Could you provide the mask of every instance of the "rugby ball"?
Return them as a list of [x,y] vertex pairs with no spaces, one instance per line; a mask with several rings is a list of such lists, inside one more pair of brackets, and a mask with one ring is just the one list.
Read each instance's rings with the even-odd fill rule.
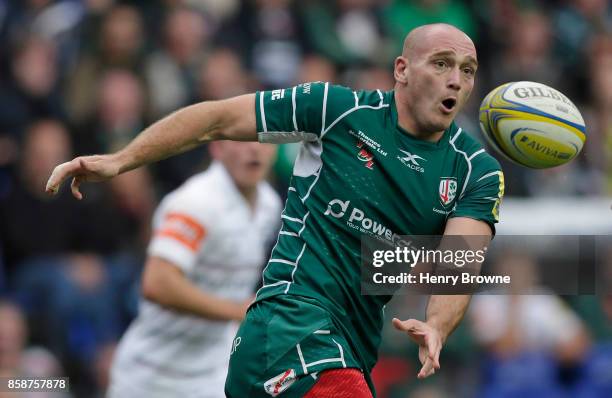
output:
[[480,127],[489,144],[498,152],[510,160],[521,165],[538,169],[554,167],[568,162],[579,154],[585,142],[585,123],[577,107],[563,94],[557,90],[541,83],[526,81],[505,83],[491,91],[481,103],[479,114]]

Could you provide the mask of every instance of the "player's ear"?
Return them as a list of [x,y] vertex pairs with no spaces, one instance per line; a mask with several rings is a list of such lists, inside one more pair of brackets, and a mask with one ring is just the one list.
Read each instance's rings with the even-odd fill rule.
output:
[[403,84],[407,84],[407,69],[408,61],[404,56],[399,56],[395,59],[394,66],[394,77],[397,82]]

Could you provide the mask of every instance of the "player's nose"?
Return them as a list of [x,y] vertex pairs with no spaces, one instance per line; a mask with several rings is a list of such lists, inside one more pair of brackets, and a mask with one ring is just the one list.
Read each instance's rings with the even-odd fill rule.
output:
[[447,83],[447,88],[449,88],[453,90],[459,91],[461,87],[461,72],[459,68],[455,66],[450,72],[447,76],[448,76]]

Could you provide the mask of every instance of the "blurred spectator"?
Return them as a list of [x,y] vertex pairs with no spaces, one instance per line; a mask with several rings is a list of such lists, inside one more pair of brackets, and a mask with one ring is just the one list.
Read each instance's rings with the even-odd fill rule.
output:
[[66,91],[66,101],[70,117],[74,122],[81,123],[92,115],[96,103],[95,99],[96,95],[97,82],[100,76],[110,69],[121,68],[140,73],[143,42],[142,22],[141,17],[137,10],[129,6],[121,5],[110,9],[104,17],[98,36],[94,38],[95,43],[86,43],[87,49],[83,54],[69,80]]
[[150,98],[151,119],[157,119],[166,114],[194,101],[196,97],[195,93],[198,67],[202,63],[210,30],[201,15],[192,9],[180,7],[171,10],[167,16],[163,26],[163,47],[148,57],[145,63],[145,72]]
[[387,63],[392,53],[383,34],[380,17],[375,0],[336,0],[331,7],[329,2],[311,1],[301,6],[304,19],[305,32],[314,50],[341,66],[353,65],[357,62],[380,63]]
[[299,72],[295,84],[318,81],[322,81],[338,83],[337,70],[336,65],[327,58],[316,54],[309,54],[304,57],[301,63]]
[[392,54],[397,54],[401,53],[405,36],[409,31],[418,26],[425,24],[443,22],[456,26],[467,34],[477,43],[476,20],[465,2],[454,0],[392,0],[384,11],[384,24],[387,31],[394,44]]
[[515,20],[510,26],[508,34],[503,43],[505,48],[499,58],[491,60],[491,82],[494,87],[507,82],[526,80],[535,81],[559,88],[560,71],[557,63],[552,58],[552,32],[549,19],[544,13],[533,9],[518,12]]
[[[484,55],[494,51],[498,45],[502,45],[507,39],[521,9],[523,2],[519,1],[497,0],[472,0],[472,10],[479,23],[479,33],[478,37],[479,51],[479,55]],[[484,50],[484,54],[480,52]]]
[[556,11],[554,16],[555,20],[556,44],[559,60],[569,70],[571,69],[573,77],[572,81],[576,84],[572,93],[580,94],[580,87],[586,77],[587,70],[582,61],[585,57],[587,48],[584,43],[588,43],[593,34],[612,31],[612,4],[607,0],[572,0],[567,2]]
[[75,144],[78,149],[77,153],[95,153],[116,151],[124,146],[144,128],[143,114],[145,105],[145,99],[142,84],[132,72],[124,69],[110,69],[98,78],[96,111],[79,129]]
[[545,169],[536,171],[532,170],[525,170],[523,177],[529,192],[529,196],[545,196],[549,197],[568,196],[575,196],[587,194],[594,194],[601,193],[602,187],[601,178],[595,180],[589,176],[589,171],[582,169],[578,160],[570,163],[550,169]]
[[68,197],[60,197],[56,200],[50,200],[42,189],[50,172],[59,163],[69,160],[72,155],[70,139],[63,125],[58,122],[50,120],[42,120],[32,125],[27,131],[24,141],[17,178],[13,188],[7,197],[0,202],[0,234],[7,264],[9,268],[29,255],[55,253],[75,246],[78,239],[73,223],[77,209]]
[[145,99],[142,84],[134,74],[124,69],[112,69],[103,74],[98,81],[96,104],[96,111],[80,129],[76,139],[76,144],[79,153],[94,153],[115,151],[124,146],[144,128],[143,112],[145,105]]
[[[41,347],[28,346],[28,330],[25,318],[19,307],[8,301],[0,301],[0,377],[34,377],[43,378],[64,376],[63,371],[59,362],[52,353]],[[61,393],[24,393],[19,395],[28,398],[38,397],[43,398],[66,398],[71,395]],[[5,397],[4,392],[0,392],[0,397]]]
[[607,187],[594,191],[598,193],[612,192],[612,71],[612,33],[595,36],[591,43],[589,59],[591,102],[584,113],[587,130],[587,141],[583,158],[586,162],[586,166],[592,168],[596,181],[607,178]]
[[563,303],[559,297],[537,286],[536,266],[533,258],[526,255],[507,253],[496,265],[498,275],[510,275],[512,282],[510,290],[493,295],[478,295],[473,298],[469,311],[469,318],[476,341],[483,347],[488,356],[484,376],[483,396],[487,397],[520,395],[521,396],[559,396],[563,388],[559,374],[562,369],[577,370],[587,354],[590,344],[590,339],[583,323],[572,310]]
[[[134,232],[143,225],[139,218],[135,223],[120,207],[116,207],[105,187],[88,187],[88,201],[76,202],[67,194],[52,199],[43,192],[46,181],[54,166],[72,158],[71,142],[67,131],[61,123],[51,120],[41,120],[32,124],[26,133],[14,186],[5,199],[0,201],[0,237],[6,259],[7,273],[11,276],[17,264],[31,256],[54,255],[70,251],[95,251],[101,253],[109,253],[127,246],[134,250]],[[148,220],[147,209],[152,209],[152,204],[139,203],[141,213]],[[144,195],[150,193],[150,189],[143,189],[143,185],[148,188],[149,183],[140,184],[139,194]]]
[[124,245],[122,249],[138,252],[138,249],[143,249],[149,240],[150,230],[150,220],[156,205],[156,201],[153,183],[151,176],[146,168],[139,168],[123,174],[114,179],[110,183],[110,189],[113,202],[114,202],[117,214],[116,216],[124,220],[126,233],[131,239],[125,236],[121,239],[127,241],[129,245]]
[[97,138],[103,140],[102,151],[107,152],[113,152],[122,148],[142,130],[144,125],[143,121],[144,95],[142,88],[136,76],[127,71],[113,70],[103,75],[98,93],[98,109],[100,134]]
[[378,89],[383,90],[389,90],[393,89],[395,82],[393,78],[393,72],[391,68],[377,67],[365,67],[367,68],[355,69],[350,70],[346,73],[345,77],[348,86],[357,90],[374,90]]
[[238,12],[240,4],[240,0],[185,0],[185,3],[211,17],[216,23],[220,23],[234,15]]
[[73,391],[82,393],[82,389],[92,392],[93,386],[91,382],[94,376],[92,365],[100,347],[108,342],[116,341],[122,328],[122,307],[116,296],[127,293],[115,282],[109,262],[95,253],[63,253],[55,256],[30,257],[20,264],[12,283],[12,293],[24,307],[32,325],[32,338],[57,352],[67,364],[66,370],[69,376],[78,381],[73,387]]
[[563,362],[579,363],[587,348],[589,341],[584,326],[577,316],[552,292],[547,291],[537,285],[538,278],[535,260],[527,255],[513,254],[508,253],[495,264],[498,275],[510,275],[512,282],[508,291],[493,295],[475,295],[470,308],[470,318],[477,341],[492,354],[501,358],[508,357],[527,351],[543,351],[550,352]]
[[64,111],[58,86],[57,62],[55,48],[51,42],[36,36],[30,36],[19,44],[10,58],[10,74],[5,82],[0,81],[1,86],[0,93],[0,131],[6,134],[14,140],[18,140],[27,124],[33,119],[47,117],[63,119]]
[[596,238],[594,279],[595,283],[595,295],[584,295],[568,297],[568,301],[579,314],[587,325],[590,333],[596,341],[608,343],[612,343],[612,236],[603,236]]
[[10,2],[6,9],[6,26],[0,25],[0,37],[5,36],[6,43],[18,43],[28,36],[34,34],[54,42],[61,54],[60,61],[63,65],[67,65],[77,50],[78,38],[76,34],[78,26],[85,14],[85,10],[80,2],[65,0],[29,0],[18,2]]
[[[489,73],[489,83],[487,87],[495,87],[507,82],[516,81],[537,81],[561,89],[560,84],[561,71],[556,61],[552,57],[552,33],[550,21],[546,14],[534,8],[522,10],[513,10],[515,20],[506,27],[506,37],[499,38],[502,52],[489,59],[490,68],[486,69]],[[577,171],[574,164],[552,170],[533,172],[504,159],[500,159],[505,176],[509,195],[523,196],[528,195],[542,195],[575,194],[580,190],[574,183]],[[499,33],[500,29],[492,27],[492,31]]]
[[226,48],[220,48],[213,51],[202,66],[199,72],[198,91],[198,100],[216,100],[228,98],[243,94],[251,89],[252,83],[248,71],[243,67],[241,59],[233,50]]
[[247,62],[262,85],[267,88],[287,87],[296,80],[297,74],[302,57],[304,45],[300,21],[293,0],[248,0],[243,2],[240,12],[221,29],[218,36],[218,41],[222,44],[235,49],[238,54],[247,54]]
[[[23,131],[32,119],[50,117],[60,119],[64,117],[64,110],[58,85],[58,73],[55,47],[52,43],[38,36],[28,36],[15,46],[13,53],[1,56],[9,51],[10,45],[0,49],[0,199],[7,195],[12,183],[11,178],[17,160],[18,146],[22,139]],[[8,64],[6,79],[2,79],[2,66],[3,57]]]

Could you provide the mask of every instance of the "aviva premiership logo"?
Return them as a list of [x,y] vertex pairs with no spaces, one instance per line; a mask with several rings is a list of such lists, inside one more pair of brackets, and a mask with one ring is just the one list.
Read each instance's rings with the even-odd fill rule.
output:
[[441,202],[443,206],[447,206],[455,199],[457,190],[457,182],[455,178],[449,177],[441,178],[439,186],[439,197]]

